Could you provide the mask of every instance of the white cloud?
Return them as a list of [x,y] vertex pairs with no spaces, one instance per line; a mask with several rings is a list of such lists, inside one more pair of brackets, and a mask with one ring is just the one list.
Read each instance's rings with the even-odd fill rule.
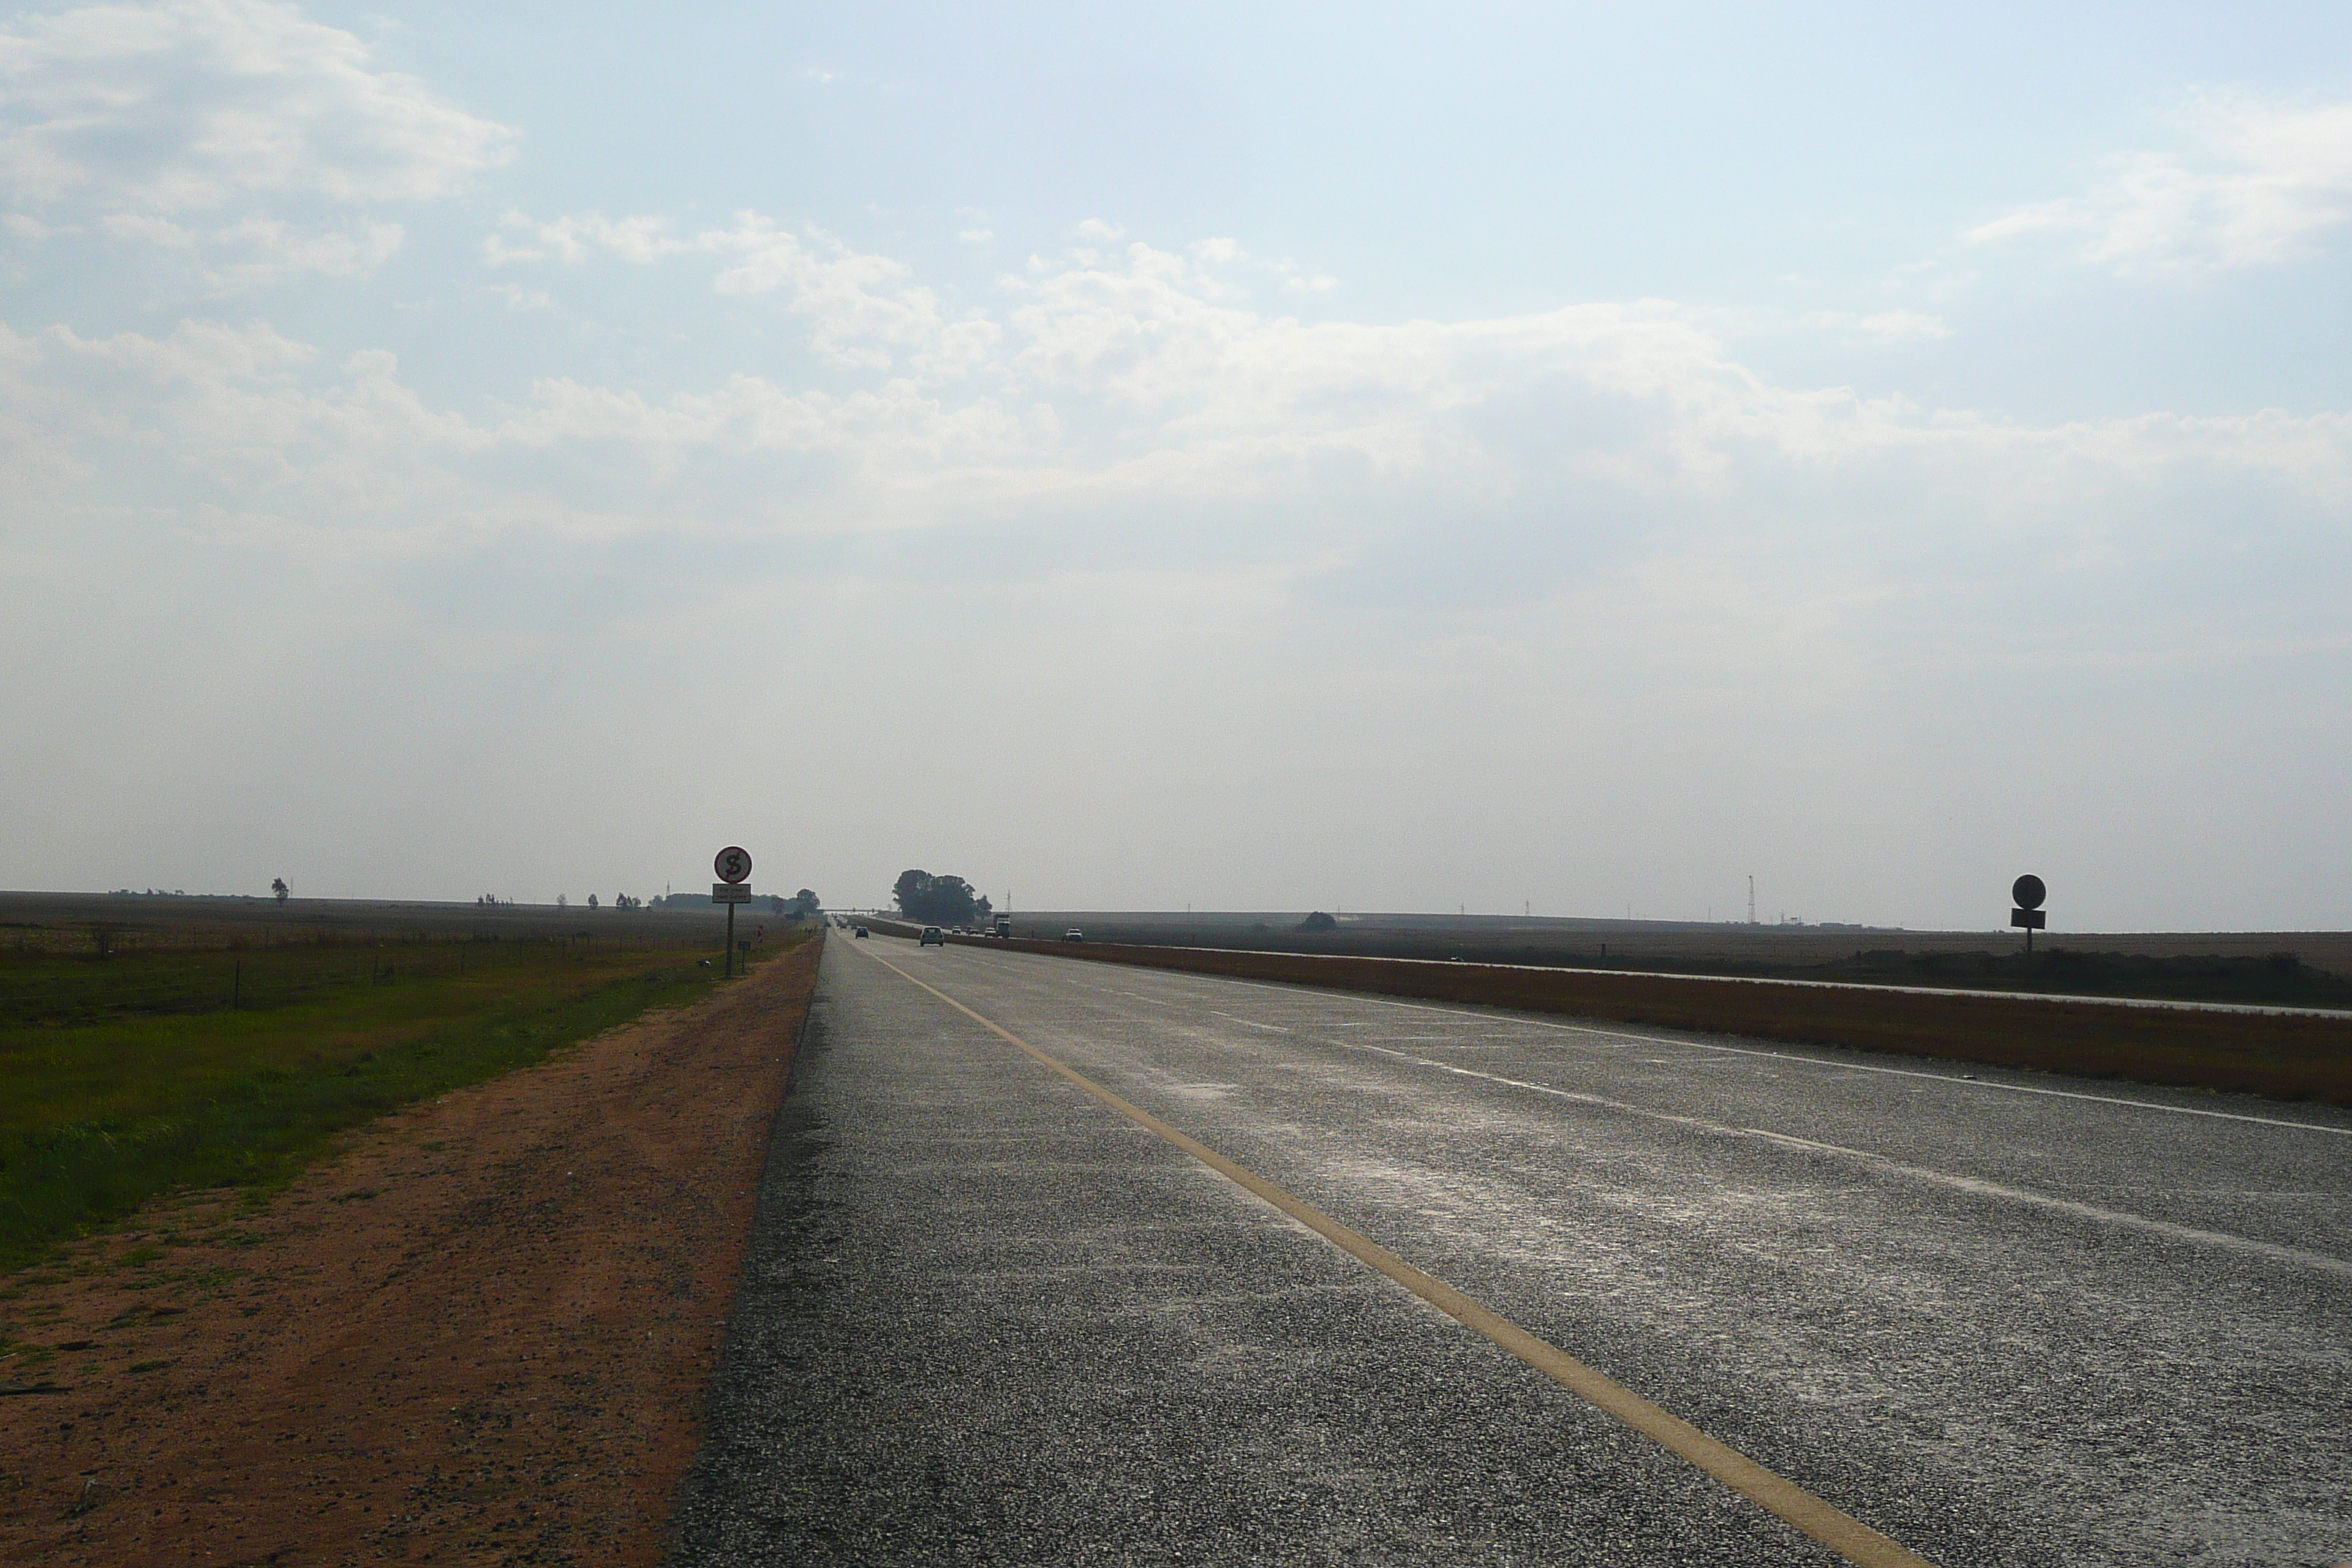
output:
[[484,286],[481,292],[504,301],[510,310],[552,310],[555,302],[548,291],[510,284],[492,284]]
[[1968,239],[1981,244],[2053,235],[2075,240],[2081,259],[2126,274],[2195,273],[2285,261],[2311,253],[2326,235],[2352,220],[2352,102],[2300,108],[2237,96],[2200,99],[2176,118],[2190,144],[2186,151],[2141,153],[2114,159],[2101,183],[2089,195],[2031,205],[1969,231]]
[[[712,279],[717,292],[741,295],[785,294],[790,310],[813,322],[813,347],[838,363],[880,369],[894,363],[894,351],[929,343],[946,326],[934,291],[908,281],[909,268],[895,258],[852,249],[819,229],[795,236],[756,212],[740,213],[735,226],[679,237],[665,218],[641,216],[613,220],[594,212],[543,221],[509,212],[501,227],[520,237],[513,241],[496,232],[485,241],[485,255],[494,266],[551,260],[577,265],[599,249],[640,266],[685,254],[716,256],[729,262]],[[961,363],[965,355],[950,353],[946,361]]]
[[[0,334],[0,415],[106,487],[143,483],[151,504],[299,516],[429,536],[518,527],[661,535],[685,526],[826,531],[1087,518],[1152,559],[1181,558],[1194,546],[1171,515],[1246,519],[1251,551],[1317,573],[1397,574],[1389,593],[1542,594],[1612,554],[1831,557],[1875,584],[1876,601],[1932,595],[1961,616],[1976,584],[2136,579],[2181,570],[2173,590],[2194,599],[2257,526],[2282,541],[2338,535],[2352,515],[2352,422],[2342,416],[2139,418],[2032,429],[1843,391],[1782,387],[1739,363],[1686,313],[1667,303],[1598,304],[1485,321],[1306,323],[1232,304],[1183,256],[1135,246],[1118,267],[1073,265],[1026,282],[1007,318],[948,321],[905,305],[908,278],[749,221],[687,239],[582,219],[565,232],[612,237],[648,256],[681,246],[732,262],[741,288],[769,288],[900,352],[918,375],[852,394],[799,390],[755,374],[662,397],[551,377],[513,407],[435,408],[379,353],[328,372],[314,351],[262,328],[190,323],[165,338]],[[2306,596],[2343,575],[2306,562],[2269,591]],[[496,290],[521,308],[544,297],[515,286]]]
[[1897,310],[1864,317],[1856,324],[1861,333],[1873,341],[1888,343],[1944,339],[1953,335],[1950,328],[1939,318],[1930,314]]
[[541,221],[511,209],[501,218],[501,227],[519,236],[515,240],[495,231],[484,242],[486,258],[493,266],[550,261],[579,266],[601,248],[638,265],[699,248],[694,242],[679,240],[670,234],[668,220],[648,216],[613,220],[594,212]]
[[236,258],[211,272],[215,284],[235,287],[271,281],[292,274],[308,272],[340,278],[362,277],[374,270],[398,248],[404,232],[399,224],[367,220],[346,229],[308,230],[257,214],[214,231],[214,240],[236,253]]
[[110,239],[205,257],[202,273],[205,282],[215,291],[229,291],[278,281],[288,277],[306,273],[348,279],[370,275],[399,247],[404,234],[400,224],[363,218],[342,227],[312,228],[285,222],[262,212],[202,232],[152,214],[117,212],[101,216],[96,226]]
[[112,213],[99,219],[98,228],[110,238],[174,249],[193,248],[196,241],[196,236],[185,227],[168,219],[149,214]]
[[168,0],[156,5],[98,5],[21,18],[0,31],[0,180],[28,203],[168,213],[215,209],[247,201],[310,197],[347,204],[445,197],[510,153],[513,132],[449,104],[415,79],[373,68],[369,46],[350,33],[306,19],[295,6],[259,0]]

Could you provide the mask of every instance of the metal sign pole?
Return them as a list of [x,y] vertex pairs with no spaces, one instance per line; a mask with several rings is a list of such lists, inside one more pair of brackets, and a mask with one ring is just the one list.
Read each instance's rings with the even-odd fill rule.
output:
[[2038,877],[2029,874],[2018,878],[2012,888],[2012,899],[2017,907],[2012,910],[2011,926],[2023,929],[2025,935],[2025,952],[2029,961],[2033,952],[2033,935],[2036,929],[2045,927],[2047,916],[2041,908],[2047,897],[2046,884]]
[[749,901],[751,893],[746,882],[751,869],[751,857],[740,847],[731,846],[719,851],[714,861],[714,871],[720,880],[713,885],[713,900],[726,904],[727,915],[723,975],[731,979],[736,955],[735,935],[735,905]]

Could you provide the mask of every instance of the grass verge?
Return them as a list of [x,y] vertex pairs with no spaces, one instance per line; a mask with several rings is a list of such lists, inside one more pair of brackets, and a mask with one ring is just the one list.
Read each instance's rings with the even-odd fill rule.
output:
[[[41,953],[0,965],[0,1272],[35,1263],[58,1244],[107,1226],[170,1190],[237,1185],[268,1190],[289,1179],[335,1133],[406,1104],[520,1068],[651,1009],[691,1004],[719,984],[698,947],[594,949],[575,942],[418,942],[391,951],[331,943],[267,956],[113,953],[73,962]],[[210,972],[243,963],[247,987],[236,1009],[187,1010],[185,970],[200,962]],[[768,957],[814,932],[806,928],[761,950]]]

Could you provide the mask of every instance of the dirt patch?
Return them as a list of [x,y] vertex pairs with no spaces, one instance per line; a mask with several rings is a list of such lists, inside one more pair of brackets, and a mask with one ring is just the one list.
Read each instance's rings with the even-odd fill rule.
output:
[[129,1233],[82,1247],[60,1265],[0,1280],[0,1388],[47,1390],[0,1395],[0,1563],[145,1564],[444,1563],[650,1564],[659,1561],[674,1490],[694,1451],[702,1396],[736,1284],[765,1148],[822,947],[812,941],[703,1005],[615,1030],[541,1065],[383,1120],[260,1208],[216,1196],[152,1209]]

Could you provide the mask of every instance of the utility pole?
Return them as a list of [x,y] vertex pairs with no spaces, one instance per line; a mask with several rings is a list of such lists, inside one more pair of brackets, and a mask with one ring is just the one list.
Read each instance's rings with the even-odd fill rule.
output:
[[1754,926],[1757,922],[1755,899],[1755,879],[1752,874],[1748,877],[1748,925]]

